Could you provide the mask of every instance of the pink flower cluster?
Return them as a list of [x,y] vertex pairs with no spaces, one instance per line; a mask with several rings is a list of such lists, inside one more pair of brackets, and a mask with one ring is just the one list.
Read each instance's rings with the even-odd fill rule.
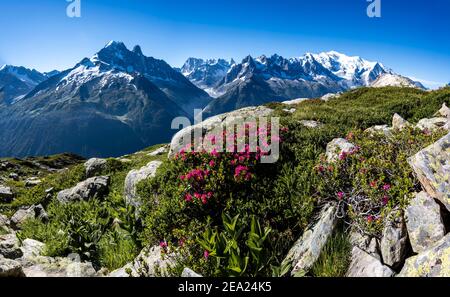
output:
[[199,169],[193,169],[185,175],[180,176],[180,179],[183,181],[187,180],[187,181],[191,180],[198,181],[202,181],[210,174],[210,170],[206,169],[207,170]]
[[249,167],[242,165],[238,165],[235,169],[235,171],[234,176],[236,180],[244,179],[247,181],[251,179],[252,175],[249,171]]
[[210,198],[211,199],[213,197],[213,193],[211,192],[207,192],[209,193],[194,193],[192,196],[190,193],[186,193],[185,196],[185,201],[187,202],[191,202],[195,200],[193,199],[198,199],[196,200],[201,201],[202,204],[206,204]]

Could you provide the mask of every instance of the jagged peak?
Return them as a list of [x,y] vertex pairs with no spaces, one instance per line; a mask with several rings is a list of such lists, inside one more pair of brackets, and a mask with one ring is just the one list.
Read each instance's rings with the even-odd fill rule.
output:
[[136,54],[142,56],[143,54],[141,47],[139,45],[135,45],[132,51]]

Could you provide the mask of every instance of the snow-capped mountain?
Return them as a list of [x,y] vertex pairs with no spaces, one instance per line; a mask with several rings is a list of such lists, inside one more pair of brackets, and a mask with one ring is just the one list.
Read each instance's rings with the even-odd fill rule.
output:
[[37,71],[33,69],[28,69],[24,67],[20,67],[9,65],[5,65],[0,68],[0,104],[10,104],[33,89],[36,86],[48,78],[48,76]]
[[[320,97],[329,93],[342,92],[355,87],[370,86],[381,76],[385,74],[396,75],[393,71],[378,62],[368,61],[357,56],[352,57],[333,51],[317,54],[307,53],[302,56],[288,59],[275,55],[268,57],[263,55],[257,58],[249,56],[243,59],[241,63],[232,65],[221,81],[210,92],[222,95],[215,99],[205,108],[205,112],[208,116],[255,104],[262,104],[272,101],[283,101],[298,98],[309,98]],[[420,87],[420,83],[413,82],[415,86]]]
[[205,92],[195,86],[182,75],[174,70],[164,61],[144,56],[138,45],[130,52],[122,42],[111,42],[91,58],[85,58],[73,67],[52,76],[38,85],[20,100],[9,106],[0,110],[0,155],[9,156],[44,155],[67,151],[73,152],[85,156],[117,156],[138,150],[150,145],[169,141],[172,134],[171,123],[174,118],[180,116],[191,116],[184,109],[205,107],[210,98]]
[[215,88],[227,73],[230,68],[235,64],[235,61],[232,59],[228,61],[224,59],[208,59],[206,60],[194,58],[189,58],[185,63],[180,70],[180,72],[198,87],[205,90],[209,95],[213,97],[217,97],[221,95],[216,92]]
[[347,85],[348,88],[363,86],[368,86],[382,74],[393,72],[380,63],[378,62],[373,62],[365,60],[358,56],[349,56],[333,51],[313,55],[316,60],[338,77],[343,79]]
[[414,81],[409,78],[396,74],[387,73],[381,75],[374,81],[369,85],[372,87],[383,87],[388,86],[409,87],[414,88],[425,89],[425,87],[419,82]]

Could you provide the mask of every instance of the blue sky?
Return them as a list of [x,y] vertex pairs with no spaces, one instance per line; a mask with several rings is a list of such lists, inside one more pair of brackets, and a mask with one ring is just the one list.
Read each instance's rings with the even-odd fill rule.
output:
[[450,0],[381,0],[381,18],[368,18],[366,14],[367,0],[270,0],[168,0],[164,1],[142,0],[81,0],[81,18],[68,18],[66,14],[67,0],[0,0],[0,7],[0,64],[5,63],[30,67],[43,71],[69,68],[84,57],[90,57],[110,40],[121,40],[130,47],[139,43],[146,55],[164,59],[173,66],[179,66],[190,56],[209,58],[219,57],[241,59],[245,56],[277,53],[287,57],[300,56],[306,52],[336,50],[349,55],[358,55],[370,60],[377,60],[401,74],[425,81],[427,86],[450,82]]

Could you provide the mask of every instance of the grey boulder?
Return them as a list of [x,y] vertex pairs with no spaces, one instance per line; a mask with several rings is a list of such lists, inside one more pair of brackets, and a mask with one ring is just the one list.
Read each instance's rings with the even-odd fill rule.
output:
[[319,219],[315,225],[312,228],[305,231],[302,236],[289,251],[287,256],[283,262],[286,263],[292,263],[293,269],[291,273],[292,275],[296,275],[298,273],[310,271],[310,269],[319,257],[322,250],[328,240],[332,235],[337,222],[336,211],[337,213],[337,205],[331,202],[323,207],[320,213]]
[[157,161],[152,161],[145,166],[137,170],[131,170],[127,175],[125,179],[124,190],[124,197],[126,203],[135,207],[138,208],[140,207],[142,203],[137,193],[137,184],[141,181],[155,176],[157,170],[162,163],[163,162]]
[[412,157],[408,159],[409,163],[423,187],[430,196],[439,200],[450,212],[450,133],[445,136],[433,144],[422,150]]
[[0,255],[4,256],[6,258],[12,259],[16,259],[22,257],[23,253],[20,248],[20,243],[18,239],[14,233],[10,233],[12,234],[0,235]]
[[85,170],[85,174],[87,178],[93,177],[100,173],[105,169],[107,164],[107,160],[100,158],[92,158],[90,159],[84,163]]
[[421,252],[427,249],[441,239],[445,234],[445,227],[440,212],[440,207],[434,200],[434,199],[424,192],[420,192],[415,195],[414,199],[411,200],[409,206],[406,208],[405,213],[406,224],[409,236],[410,242],[414,252]]
[[384,264],[395,268],[402,264],[405,258],[406,247],[408,234],[407,235],[406,225],[402,214],[397,211],[393,211],[388,217],[388,219],[385,223],[380,244],[380,249]]
[[0,201],[6,202],[10,202],[13,199],[14,195],[10,187],[8,187],[0,185]]
[[27,220],[35,218],[40,219],[44,222],[48,220],[48,215],[43,207],[39,204],[40,205],[35,205],[31,206],[28,208],[23,208],[18,210],[11,218],[11,224],[14,228],[19,229]]
[[133,262],[129,263],[123,267],[114,271],[109,274],[109,277],[154,277],[167,274],[167,269],[174,266],[175,262],[174,255],[167,254],[163,252],[162,248],[158,246],[156,246],[149,248],[144,248],[141,252],[136,258]]
[[23,277],[24,275],[20,262],[16,261],[17,260],[8,259],[4,257],[0,254],[0,277]]
[[101,197],[107,194],[110,180],[109,176],[100,176],[98,177],[93,177],[86,180],[77,184],[75,187],[68,189],[60,191],[57,195],[57,200],[62,203],[67,203],[85,200],[86,201],[91,199],[95,197]]
[[450,277],[450,234],[448,234],[428,249],[415,256],[408,258],[398,276],[403,277]]

